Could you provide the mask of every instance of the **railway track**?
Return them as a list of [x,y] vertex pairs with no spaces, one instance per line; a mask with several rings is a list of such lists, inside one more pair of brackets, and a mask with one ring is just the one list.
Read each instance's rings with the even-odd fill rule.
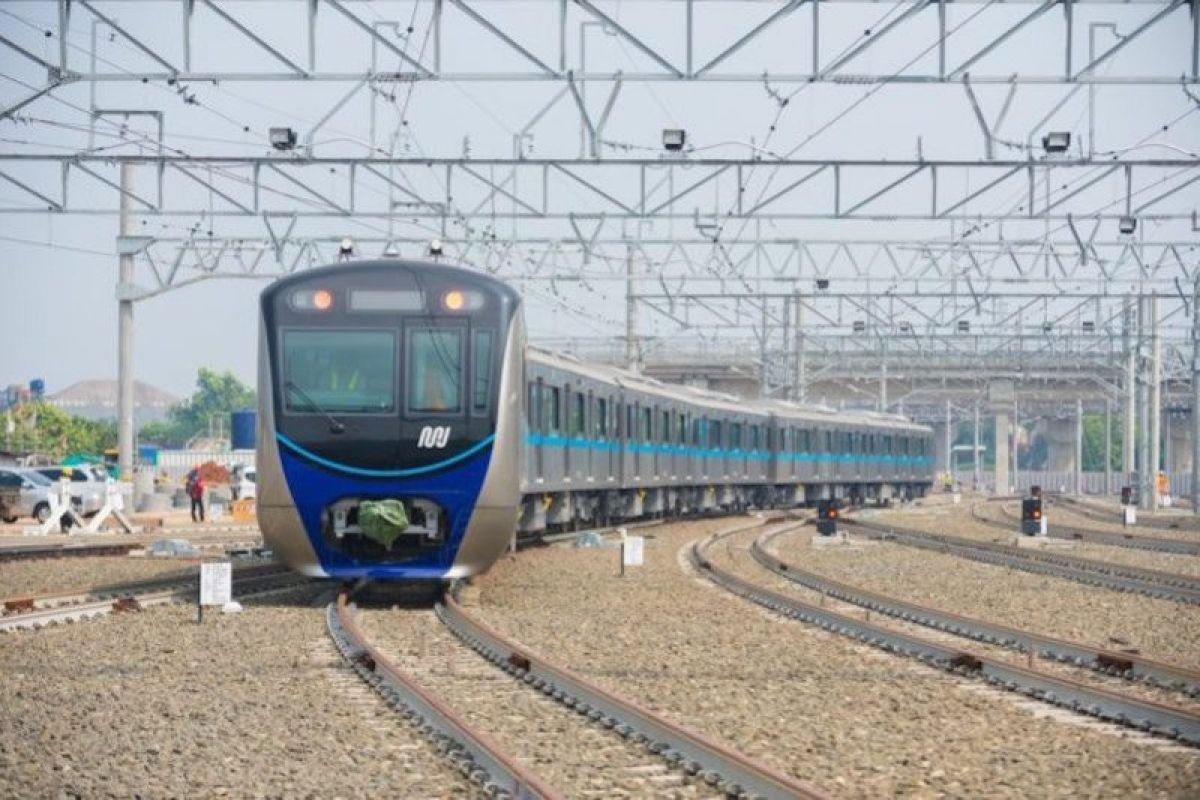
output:
[[[1077,540],[1118,547],[1175,554],[1200,555],[1200,541],[1190,541],[1134,534],[1107,532],[1049,522],[1048,527],[1049,535],[1059,538]],[[1013,515],[1010,509],[1003,505],[998,505],[1000,511],[1009,521],[1001,521],[982,513],[980,509],[981,504],[976,503],[971,510],[972,518],[983,524],[1013,533],[1020,524],[1019,519]]]
[[[34,629],[62,623],[69,623],[152,606],[180,602],[194,602],[198,591],[197,576],[185,577],[93,589],[5,599],[4,603],[5,613],[0,618],[0,633],[24,629]],[[236,598],[293,586],[308,580],[276,564],[260,567],[252,567],[234,571],[231,587]]]
[[1134,592],[1157,598],[1200,606],[1200,580],[1182,575],[1048,552],[1027,550],[1009,546],[949,535],[902,528],[857,519],[844,522],[847,527],[858,528],[871,538],[882,538],[909,546],[935,550],[978,561],[1067,579],[1086,584],[1122,591]]
[[1063,678],[1055,675],[901,632],[782,594],[747,581],[714,565],[704,554],[710,546],[732,534],[726,532],[692,542],[690,557],[693,566],[712,582],[736,595],[788,617],[812,624],[895,654],[907,656],[957,675],[978,678],[991,685],[1102,719],[1195,745],[1200,745],[1200,717],[1187,709],[1132,697]]
[[73,543],[0,545],[0,562],[81,557],[125,556],[148,545],[158,538],[182,538],[193,535],[189,542],[199,549],[232,544],[248,544],[246,537],[238,538],[234,534],[257,534],[257,525],[231,525],[220,528],[177,528],[163,529],[152,536],[141,534],[132,540],[126,534],[113,534],[114,539],[119,536],[119,540],[99,542]]
[[[1070,507],[1074,513],[1099,521],[1112,523],[1120,521],[1118,506],[1107,513],[1094,505],[1063,494],[1053,493],[1045,496],[1052,503]],[[1181,516],[1174,519],[1156,517],[1146,512],[1139,515],[1137,526],[1145,528],[1157,528],[1193,532],[1200,536],[1200,520],[1192,516]]]
[[[436,631],[460,646],[462,657],[445,657],[442,644],[432,660],[422,642],[422,657],[405,656],[403,666],[387,658],[385,644],[367,641],[344,594],[328,610],[328,628],[340,651],[363,679],[432,738],[460,770],[495,796],[516,798],[633,796],[807,798],[824,797],[821,792],[764,767],[725,746],[699,736],[561,668],[489,628],[447,596],[430,613],[443,623]],[[542,763],[556,770],[554,778],[532,773],[526,763]],[[560,756],[573,761],[557,765]]]
[[754,541],[750,550],[752,557],[764,568],[785,579],[828,596],[887,616],[978,641],[1036,655],[1041,658],[1095,670],[1104,674],[1143,682],[1200,698],[1200,671],[1148,659],[1139,655],[1101,649],[906,601],[828,578],[802,568],[771,553],[768,549],[775,539],[792,529],[784,529],[763,535]]

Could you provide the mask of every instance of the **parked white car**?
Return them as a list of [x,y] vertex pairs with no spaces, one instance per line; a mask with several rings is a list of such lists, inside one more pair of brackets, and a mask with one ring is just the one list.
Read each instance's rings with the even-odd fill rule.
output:
[[0,468],[0,486],[18,489],[19,499],[16,506],[8,509],[3,521],[7,523],[15,522],[19,517],[32,517],[39,523],[44,522],[50,513],[49,495],[52,488],[52,481],[34,470],[13,468]]
[[235,468],[231,483],[231,488],[233,499],[252,499],[256,498],[256,470],[253,466],[243,468]]
[[80,513],[90,515],[100,510],[105,503],[107,473],[103,467],[90,465],[63,466],[59,465],[50,467],[38,467],[33,470],[49,479],[52,483],[60,480],[65,471],[70,470],[71,490],[72,499]]

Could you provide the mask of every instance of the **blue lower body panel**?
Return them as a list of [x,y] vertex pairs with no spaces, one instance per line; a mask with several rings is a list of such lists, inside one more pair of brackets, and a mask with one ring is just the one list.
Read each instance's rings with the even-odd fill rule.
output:
[[[438,473],[402,478],[371,478],[341,474],[314,464],[303,456],[290,452],[286,446],[279,449],[283,473],[305,532],[324,571],[331,577],[347,579],[368,578],[387,580],[441,580],[453,564],[462,542],[489,466],[492,451],[490,446]],[[357,559],[335,549],[326,542],[322,534],[322,511],[333,503],[348,497],[371,498],[390,498],[424,497],[441,506],[447,515],[448,531],[446,541],[441,545],[402,560],[374,562]]]

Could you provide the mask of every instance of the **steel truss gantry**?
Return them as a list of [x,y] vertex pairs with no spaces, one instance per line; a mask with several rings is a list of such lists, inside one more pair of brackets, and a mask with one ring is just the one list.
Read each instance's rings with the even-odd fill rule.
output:
[[[727,17],[715,23],[710,9],[723,4],[704,0],[655,0],[634,4],[572,0],[531,0],[521,3],[451,0],[388,3],[347,0],[293,0],[285,10],[264,13],[236,0],[148,0],[141,5],[157,4],[154,26],[122,24],[117,0],[57,0],[58,53],[47,59],[23,38],[0,35],[0,44],[47,69],[45,92],[74,81],[115,82],[163,81],[256,82],[270,81],[355,82],[367,77],[388,82],[576,82],[621,80],[655,82],[704,81],[795,83],[947,83],[968,76],[976,83],[1196,83],[1200,72],[1195,3],[1184,0],[956,0],[916,0],[880,14],[880,5],[853,0],[740,0],[747,8],[739,27],[730,30]],[[95,19],[140,51],[140,70],[105,68],[79,62],[62,34]],[[1191,32],[1190,46],[1176,63],[1164,63],[1152,75],[1105,71],[1117,55],[1158,29],[1173,27]],[[574,36],[583,24],[594,24],[639,57],[639,69],[575,68]],[[1093,7],[1134,4],[1141,12],[1130,31],[1098,52],[1082,54],[1077,39]],[[1032,31],[1051,43],[1056,70],[1030,74],[1005,68],[1020,53],[1021,35]],[[197,39],[200,31],[243,45],[261,57],[262,66],[231,69]],[[885,72],[870,69],[880,42],[912,41],[928,58]],[[465,28],[486,32],[497,49],[493,63],[480,64],[462,43]],[[844,25],[848,7],[872,10],[863,24]],[[786,37],[792,46],[783,51],[762,48],[773,37]],[[973,24],[971,40],[960,44],[953,34]],[[279,14],[290,15],[289,25],[279,25]]]

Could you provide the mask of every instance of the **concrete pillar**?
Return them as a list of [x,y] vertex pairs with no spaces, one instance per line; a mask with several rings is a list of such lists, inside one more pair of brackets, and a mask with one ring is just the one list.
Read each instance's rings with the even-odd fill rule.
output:
[[[1046,421],[1045,434],[1048,452],[1047,471],[1054,472],[1073,473],[1076,465],[1075,459],[1076,453],[1076,427],[1074,419],[1050,419]],[[1069,485],[1070,477],[1063,478],[1063,486]],[[1061,487],[1043,487],[1048,489]]]
[[934,452],[933,451],[935,471],[945,471],[949,469],[949,455],[947,447],[948,439],[947,433],[948,429],[947,423],[943,422],[936,422],[931,425],[933,432],[932,432]]
[[1008,411],[1000,410],[995,415],[994,485],[993,490],[994,495],[1008,495],[1011,484],[1011,477],[1009,471],[1009,439],[1010,431]]
[[[1193,450],[1192,421],[1190,413],[1177,413],[1167,417],[1169,428],[1169,469],[1180,481],[1185,473],[1191,473],[1193,466]],[[1180,486],[1172,486],[1172,494],[1179,494],[1188,491],[1188,487]]]

